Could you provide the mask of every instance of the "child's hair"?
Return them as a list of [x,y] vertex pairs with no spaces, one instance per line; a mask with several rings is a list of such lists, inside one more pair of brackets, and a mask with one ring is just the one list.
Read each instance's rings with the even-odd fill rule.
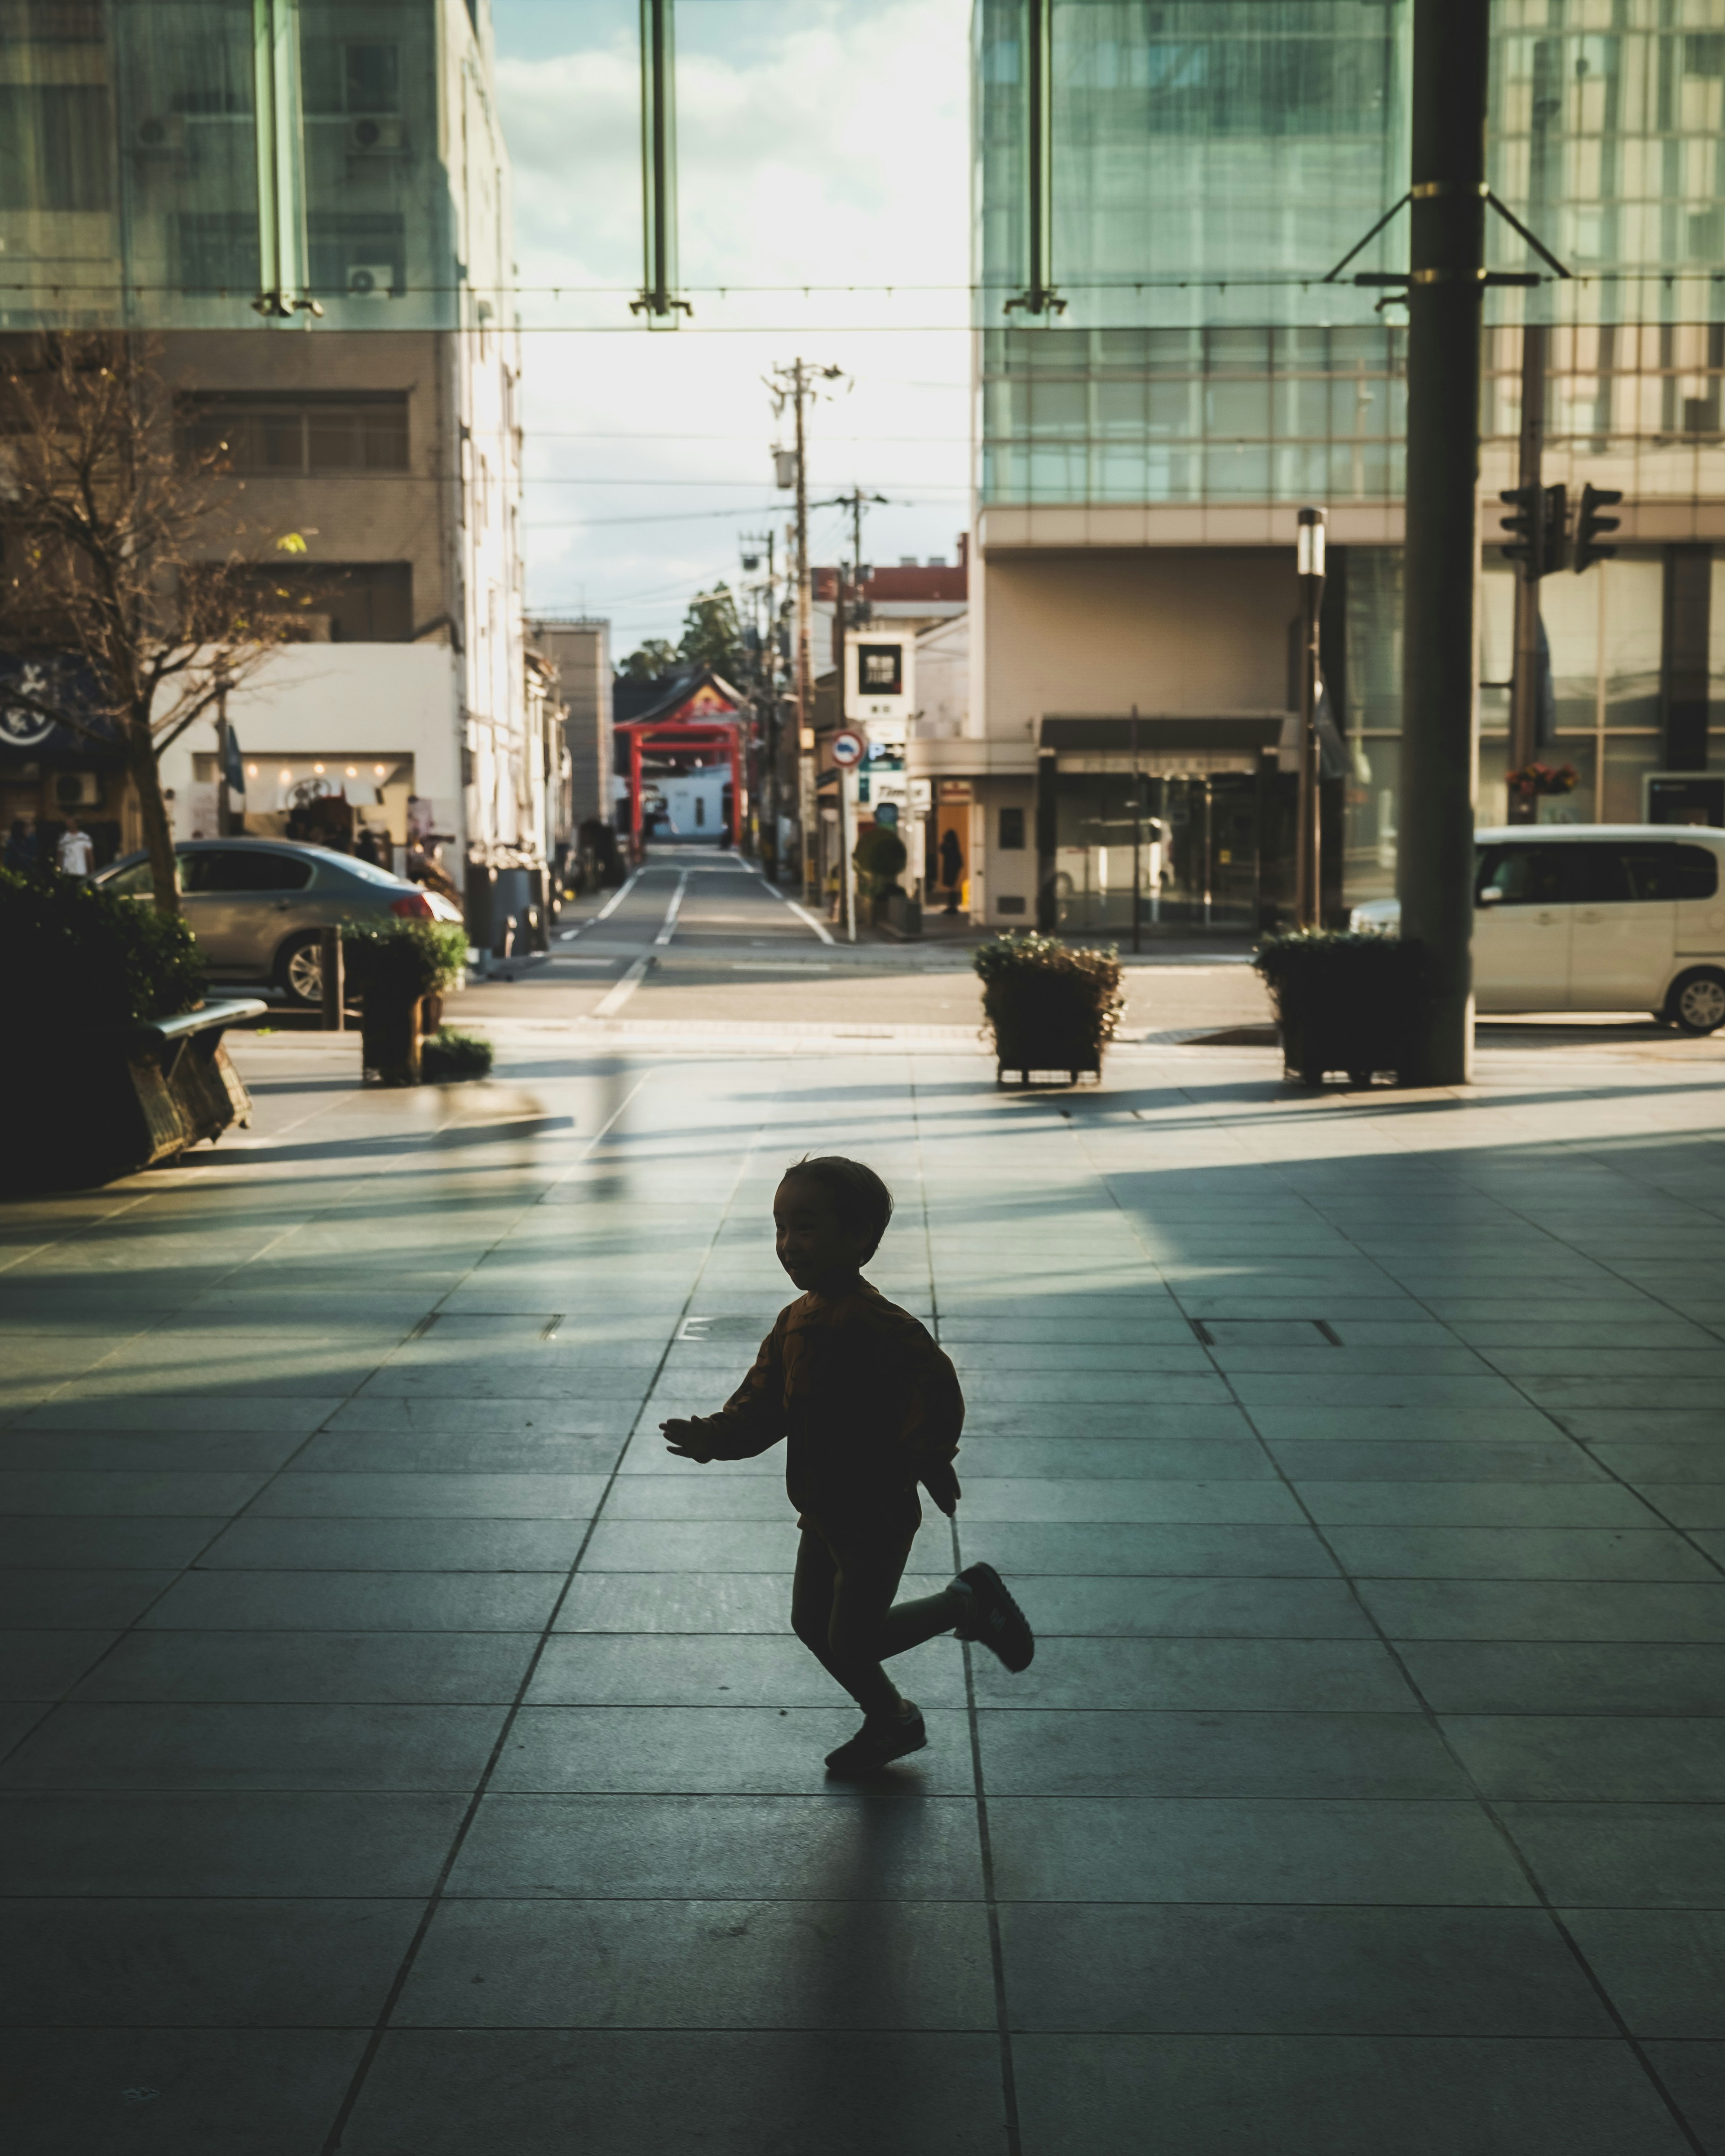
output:
[[818,1185],[829,1197],[838,1219],[845,1230],[866,1238],[869,1245],[864,1258],[871,1257],[886,1233],[893,1209],[892,1194],[880,1177],[866,1165],[839,1156],[805,1157],[785,1170],[785,1178],[803,1178]]

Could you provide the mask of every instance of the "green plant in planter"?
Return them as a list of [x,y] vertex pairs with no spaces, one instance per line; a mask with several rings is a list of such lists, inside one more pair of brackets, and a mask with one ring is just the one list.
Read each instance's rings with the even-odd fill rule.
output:
[[466,962],[466,932],[464,925],[404,917],[376,924],[345,923],[341,933],[346,983],[358,993],[362,1004],[362,1056],[365,1067],[391,1086],[418,1084],[422,1075],[421,999],[436,994],[458,978]]
[[1426,955],[1420,944],[1378,934],[1325,931],[1301,931],[1266,936],[1255,952],[1253,965],[1265,980],[1276,1008],[1287,1070],[1308,1084],[1320,1084],[1329,1070],[1343,1070],[1354,1084],[1364,1085],[1379,1070],[1399,1071],[1405,1057],[1409,1027],[1426,988]]
[[422,1043],[422,1075],[425,1082],[437,1084],[475,1080],[487,1076],[494,1065],[494,1048],[490,1040],[444,1026]]
[[80,1029],[141,1024],[187,1012],[202,1004],[204,989],[204,966],[192,931],[182,920],[159,913],[152,906],[56,873],[26,875],[0,870],[0,950],[5,952],[8,1007],[15,1023]]
[[863,896],[870,899],[884,897],[895,886],[909,859],[904,841],[896,829],[875,823],[860,834],[853,854]]
[[1121,970],[1116,950],[1073,948],[1033,931],[996,937],[978,947],[972,963],[982,983],[984,1019],[994,1039],[998,1072],[1065,1071],[1075,1080],[1082,1070],[1100,1071],[1102,1052],[1117,1029],[1125,999],[1120,988]]

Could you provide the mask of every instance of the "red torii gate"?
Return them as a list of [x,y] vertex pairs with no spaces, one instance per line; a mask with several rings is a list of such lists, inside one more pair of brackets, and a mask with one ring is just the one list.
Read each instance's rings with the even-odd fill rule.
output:
[[731,774],[730,838],[732,846],[740,845],[743,811],[741,746],[742,721],[737,718],[644,719],[619,723],[616,731],[629,738],[630,857],[638,864],[644,857],[642,798],[642,758],[645,748],[664,751],[723,751],[728,760]]

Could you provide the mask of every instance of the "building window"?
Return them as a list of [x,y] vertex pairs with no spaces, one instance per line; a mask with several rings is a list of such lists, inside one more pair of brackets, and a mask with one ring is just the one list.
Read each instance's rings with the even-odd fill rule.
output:
[[999,844],[1001,850],[1023,850],[1025,846],[1025,812],[1022,807],[1004,807],[999,812]]
[[408,399],[404,392],[348,396],[336,393],[287,398],[272,395],[208,395],[186,398],[179,407],[182,453],[220,472],[261,475],[330,475],[405,471],[408,467]]
[[106,87],[72,83],[0,84],[0,211],[105,212],[113,208],[112,116],[110,94]]
[[406,643],[413,636],[412,564],[405,562],[264,565],[242,573],[242,583],[254,592],[257,611],[290,642]]

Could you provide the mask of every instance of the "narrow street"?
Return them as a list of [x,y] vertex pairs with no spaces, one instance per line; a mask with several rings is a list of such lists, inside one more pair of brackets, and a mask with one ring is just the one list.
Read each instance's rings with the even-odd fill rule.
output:
[[[1471,1094],[1299,1095],[1257,1048],[1126,1047],[1099,1091],[1001,1096],[977,1044],[911,1050],[887,1038],[734,1051],[611,1038],[584,1020],[513,1028],[491,1081],[410,1093],[362,1090],[350,1044],[315,1034],[242,1039],[257,1123],[175,1168],[8,1209],[0,1228],[8,1692],[3,1799],[14,2138],[33,2156],[243,2149],[250,2156],[635,2156],[641,2148],[830,2149],[840,2156],[1137,2156],[1147,2119],[1190,2156],[1452,2156],[1462,2150],[1663,2156],[1721,2141],[1725,2077],[1692,1971],[1717,1954],[1725,1840],[1717,1764],[1725,1571],[1717,1490],[1725,1280],[1716,1044],[1558,1042],[1487,1051]],[[1040,1636],[1024,1676],[941,1638],[898,1665],[932,1743],[865,1791],[829,1785],[820,1760],[855,1716],[786,1625],[795,1533],[776,1457],[706,1470],[665,1455],[657,1422],[722,1401],[786,1296],[767,1213],[785,1162],[831,1149],[874,1163],[899,1201],[872,1278],[937,1330],[968,1395],[957,1532],[931,1512],[912,1561],[919,1592],[978,1557],[1009,1575]],[[669,953],[692,985],[744,950],[818,961],[826,947],[747,875],[691,872]],[[610,968],[654,949],[682,870],[655,866],[603,924]]]

